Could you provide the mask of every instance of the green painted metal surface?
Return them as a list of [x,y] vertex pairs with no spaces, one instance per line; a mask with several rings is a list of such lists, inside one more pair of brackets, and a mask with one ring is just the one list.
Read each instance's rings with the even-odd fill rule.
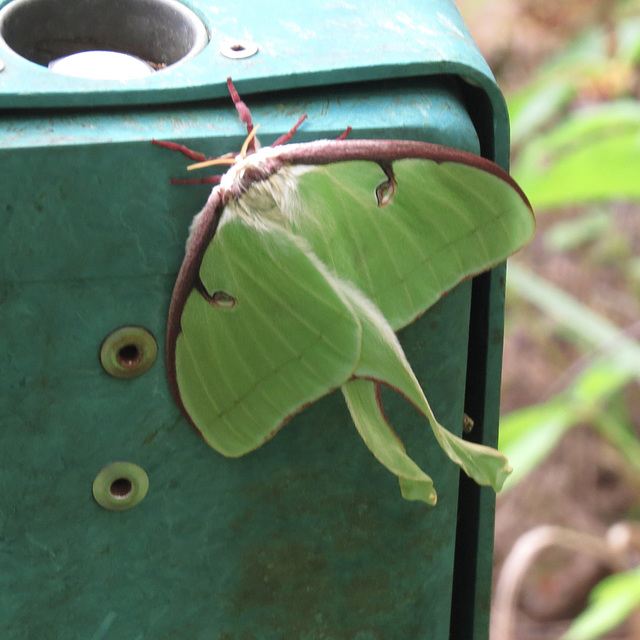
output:
[[[464,80],[468,108],[482,136],[488,139],[482,154],[492,158],[495,151],[499,165],[508,162],[508,133],[506,107],[489,68],[475,46],[452,0],[430,0],[426,2],[392,2],[372,0],[364,4],[316,0],[304,3],[272,2],[264,4],[241,0],[225,5],[203,0],[184,0],[184,4],[202,20],[209,37],[209,43],[200,54],[184,63],[178,63],[143,79],[119,81],[92,80],[51,74],[46,67],[21,57],[0,38],[0,109],[140,105],[183,102],[227,97],[226,78],[230,75],[243,95],[287,89],[322,87],[370,81],[377,82],[400,78],[423,78],[438,74],[452,74]],[[229,59],[219,53],[221,44],[235,39],[247,39],[259,45],[258,54],[246,59]],[[126,6],[115,3],[116,10],[123,11]],[[0,0],[0,8],[11,1]],[[98,3],[102,0],[84,0]]]
[[[0,480],[5,489],[0,500],[0,635],[8,640],[46,638],[224,640],[401,640],[487,637],[493,497],[489,490],[467,485],[433,442],[420,416],[402,400],[389,393],[384,405],[411,453],[434,478],[440,499],[435,510],[400,499],[396,480],[377,463],[359,440],[340,394],[332,394],[298,414],[271,442],[244,458],[227,460],[206,447],[172,403],[164,374],[163,350],[166,314],[190,219],[207,197],[208,186],[173,187],[167,179],[184,176],[185,158],[149,144],[151,138],[176,140],[213,156],[239,147],[245,132],[222,86],[229,72],[252,95],[246,96],[264,144],[290,128],[302,111],[310,116],[295,138],[300,141],[338,135],[350,124],[356,137],[397,137],[428,140],[503,159],[507,157],[504,111],[494,87],[490,96],[448,73],[468,64],[465,74],[493,87],[450,2],[441,1],[394,9],[373,3],[366,13],[337,4],[333,15],[351,15],[354,50],[334,46],[328,56],[328,14],[287,7],[286,16],[240,4],[214,12],[214,5],[191,5],[206,21],[211,38],[239,26],[274,55],[223,64],[204,53],[152,83],[97,90],[69,83],[63,90],[31,80],[31,66],[22,67],[20,78],[0,75],[1,106],[53,106],[65,101],[88,108],[59,111],[7,109],[0,116]],[[460,286],[400,335],[409,359],[442,422],[460,433],[464,408],[477,421],[472,436],[493,444],[496,435],[502,308],[500,271]],[[113,330],[126,325],[146,327],[158,340],[158,360],[141,376],[123,380],[106,374],[98,358],[102,342]],[[94,480],[105,466],[120,460],[137,465],[148,474],[149,491],[140,503],[122,512],[100,507],[91,493]],[[312,24],[319,47],[307,48],[309,34],[292,27]],[[403,62],[389,41],[409,43]],[[125,107],[106,110],[105,102],[117,102]],[[216,100],[185,103],[206,96]]]
[[[118,104],[143,104],[181,101],[225,96],[227,92],[220,80],[232,75],[240,86],[250,81],[256,91],[325,85],[421,75],[426,75],[425,70],[436,63],[441,65],[441,72],[455,72],[463,67],[472,79],[491,73],[473,44],[451,0],[431,0],[427,3],[392,3],[374,0],[363,6],[326,0],[303,3],[274,2],[268,5],[242,0],[226,5],[199,0],[190,0],[183,3],[203,20],[209,35],[209,43],[202,53],[185,64],[179,64],[142,80],[98,82],[77,78],[54,76],[45,67],[21,58],[5,44],[1,49],[6,68],[0,78],[1,106],[32,106]],[[230,39],[252,39],[259,47],[259,54],[240,61],[220,55],[220,45]],[[126,4],[120,4],[120,10],[126,11]]]

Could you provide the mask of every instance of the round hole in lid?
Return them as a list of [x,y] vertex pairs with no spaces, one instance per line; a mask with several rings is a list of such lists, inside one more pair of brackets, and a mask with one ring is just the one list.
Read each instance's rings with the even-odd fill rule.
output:
[[59,0],[12,0],[0,10],[0,40],[21,56],[35,63],[46,66],[53,61],[81,52],[107,51],[129,55],[143,61],[152,69],[157,70],[191,58],[207,46],[208,36],[204,24],[190,9],[175,0]]

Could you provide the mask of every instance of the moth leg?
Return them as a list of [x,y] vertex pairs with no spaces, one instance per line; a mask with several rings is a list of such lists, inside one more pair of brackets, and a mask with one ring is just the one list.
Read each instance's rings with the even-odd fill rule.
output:
[[190,149],[184,145],[179,144],[167,141],[163,141],[152,139],[151,142],[153,144],[162,147],[167,148],[174,151],[178,151],[184,155],[188,158],[195,161],[204,161],[208,159],[204,154]]
[[171,184],[179,185],[188,184],[219,184],[222,176],[217,175],[197,179],[175,179],[171,178],[170,181]]
[[308,117],[304,113],[298,120],[296,124],[286,133],[280,136],[271,146],[274,147],[284,144],[290,140],[291,140],[293,136],[299,127],[304,121]]
[[[241,121],[246,124],[248,136],[253,131],[253,124],[250,110],[242,100],[234,86],[230,77],[226,79],[229,92]],[[255,145],[255,139],[251,139],[249,147],[251,153],[255,153],[256,150]]]
[[[183,145],[177,143],[152,139],[151,143],[164,148],[174,151],[178,151],[190,159],[199,162],[205,162],[209,160],[203,153],[195,151]],[[220,175],[209,176],[209,177],[194,179],[170,179],[171,184],[181,185],[184,184],[219,184],[221,177]]]
[[335,139],[338,140],[342,140],[346,139],[349,134],[351,133],[352,129],[351,125],[350,127],[349,125],[342,134]]

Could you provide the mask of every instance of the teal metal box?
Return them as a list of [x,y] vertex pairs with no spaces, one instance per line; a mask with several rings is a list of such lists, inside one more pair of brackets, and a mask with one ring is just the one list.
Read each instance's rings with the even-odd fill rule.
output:
[[[152,138],[175,140],[214,156],[240,147],[244,130],[227,95],[225,79],[232,76],[268,143],[290,128],[302,112],[309,116],[296,141],[337,136],[350,124],[354,137],[428,140],[481,154],[505,166],[509,155],[505,104],[451,2],[370,4],[366,9],[317,1],[302,8],[239,2],[223,8],[202,2],[188,4],[208,29],[208,46],[187,60],[153,60],[169,67],[141,80],[101,82],[56,75],[43,66],[51,56],[77,51],[77,41],[29,47],[4,24],[0,52],[1,227],[0,270],[0,473],[4,490],[0,505],[0,626],[3,638],[111,638],[403,640],[486,637],[490,589],[493,494],[466,481],[435,446],[425,449],[425,422],[399,399],[389,398],[388,411],[417,460],[434,476],[441,500],[435,509],[400,500],[395,479],[380,467],[360,443],[340,396],[329,395],[292,420],[277,438],[243,459],[226,460],[205,446],[180,415],[169,395],[161,356],[142,377],[118,379],[104,371],[98,355],[104,339],[121,326],[145,327],[155,338],[161,355],[168,304],[190,220],[205,201],[209,188],[170,186],[168,178],[183,175],[184,158],[148,144]],[[471,437],[495,443],[501,346],[502,268],[459,286],[400,336],[408,356],[443,423],[461,432],[464,410],[477,422]],[[116,461],[128,461],[144,469],[149,479],[148,495],[137,506],[122,512],[101,508],[91,494],[99,470]],[[225,58],[219,49],[248,36],[260,47],[257,55],[244,59]],[[108,6],[95,0],[96,15]],[[20,56],[8,43],[25,48]]]

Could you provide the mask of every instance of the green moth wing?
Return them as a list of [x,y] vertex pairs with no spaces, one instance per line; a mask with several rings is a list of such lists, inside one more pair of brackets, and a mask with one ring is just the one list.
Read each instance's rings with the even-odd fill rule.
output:
[[227,456],[239,456],[259,446],[295,410],[317,399],[349,378],[358,358],[360,328],[344,299],[330,281],[328,271],[285,230],[268,222],[260,231],[236,218],[221,226],[204,257],[200,273],[203,290],[193,290],[187,299],[180,317],[180,332],[175,343],[175,360],[180,397],[190,418],[210,445]]
[[425,143],[401,141],[337,140],[268,147],[236,160],[193,222],[185,258],[172,297],[167,330],[167,372],[174,399],[190,421],[214,449],[227,456],[240,456],[262,445],[295,413],[335,388],[341,387],[359,433],[376,458],[399,478],[403,497],[436,504],[432,479],[411,460],[385,419],[378,388],[382,383],[399,391],[426,416],[437,441],[448,456],[476,481],[499,489],[510,470],[506,459],[493,449],[464,441],[443,428],[437,421],[394,333],[424,312],[457,283],[504,260],[532,237],[534,221],[530,206],[517,185],[496,165],[473,155]]
[[[396,141],[396,149],[405,153],[431,153],[431,157],[409,157],[375,162],[358,160],[327,164],[302,173],[297,180],[297,203],[304,202],[304,209],[295,216],[292,228],[310,242],[316,255],[338,273],[355,284],[382,312],[395,331],[408,324],[461,280],[492,267],[529,239],[533,228],[533,219],[517,186],[493,165],[474,156],[426,144]],[[382,202],[380,187],[392,181]],[[366,146],[365,141],[354,141],[353,147]],[[513,215],[520,209],[523,215]],[[370,259],[374,247],[376,256]]]

